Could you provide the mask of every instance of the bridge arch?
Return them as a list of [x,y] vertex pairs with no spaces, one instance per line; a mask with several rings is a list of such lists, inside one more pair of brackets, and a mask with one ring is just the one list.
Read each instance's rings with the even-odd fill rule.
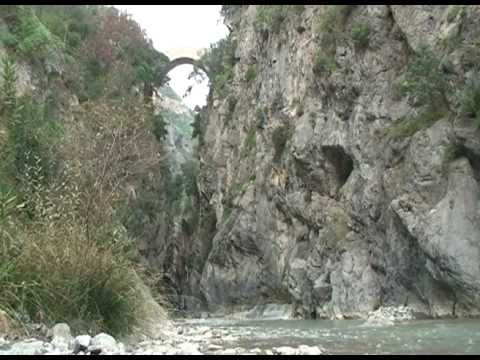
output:
[[164,81],[168,73],[172,70],[178,66],[188,64],[200,69],[207,75],[208,78],[209,74],[209,69],[203,65],[200,61],[189,57],[180,57],[170,61],[165,68],[163,72],[163,76],[162,81]]

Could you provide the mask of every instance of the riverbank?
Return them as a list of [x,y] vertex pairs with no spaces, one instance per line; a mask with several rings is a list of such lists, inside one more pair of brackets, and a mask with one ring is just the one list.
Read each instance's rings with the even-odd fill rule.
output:
[[[382,323],[370,320],[305,320],[208,318],[210,319],[176,319],[173,324],[174,331],[170,336],[156,340],[141,340],[133,342],[121,341],[104,334],[91,338],[87,336],[68,337],[60,326],[59,336],[48,339],[31,339],[11,341],[0,340],[0,354],[112,354],[139,355],[262,354],[266,355],[281,354],[480,354],[480,319],[435,319],[386,321]],[[383,311],[387,315],[393,312]],[[66,342],[61,337],[66,337]]]
[[124,343],[103,332],[93,337],[86,335],[81,335],[73,337],[67,324],[57,324],[49,332],[49,340],[38,338],[31,338],[9,341],[4,338],[0,337],[0,355],[205,355],[232,355],[236,354],[265,355],[319,355],[325,352],[323,348],[316,346],[301,345],[296,347],[280,346],[269,349],[232,347],[225,346],[224,342],[240,340],[238,335],[231,334],[228,330],[221,328],[216,329],[208,326],[192,326],[187,322],[183,323],[179,322],[176,326],[177,332],[167,339],[155,340],[147,340],[136,343]]

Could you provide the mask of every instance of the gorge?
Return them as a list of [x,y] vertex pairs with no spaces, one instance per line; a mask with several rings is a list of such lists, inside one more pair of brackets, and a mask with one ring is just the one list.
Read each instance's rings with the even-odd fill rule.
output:
[[[25,56],[30,41],[21,38],[28,6],[20,6],[12,15],[2,7],[0,32],[13,34],[16,42],[4,34],[0,54],[16,59],[16,99],[28,93],[45,105],[52,97],[58,104],[53,111],[62,127],[60,145],[46,135],[48,126],[34,133],[34,151],[49,143],[61,170],[74,169],[81,179],[77,207],[60,224],[68,223],[100,252],[106,250],[135,273],[147,303],[161,302],[148,308],[141,339],[156,337],[158,342],[137,347],[137,353],[303,353],[478,353],[480,302],[480,45],[479,6],[458,5],[224,5],[221,12],[231,33],[197,59],[182,57],[173,60],[153,48],[146,35],[120,14],[100,8],[84,15],[86,24],[71,27],[72,38],[55,22],[55,16],[70,18],[64,14],[34,8],[27,18],[40,22],[52,39],[64,35],[64,48],[51,40],[34,56]],[[188,63],[208,77],[210,88],[206,106],[192,112],[167,84],[170,69]],[[14,238],[12,228],[43,229],[38,236],[73,239],[72,230],[52,233],[36,219],[53,219],[37,214],[35,206],[24,216],[24,201],[17,202],[12,218],[0,216],[4,239]],[[0,190],[14,188],[15,198],[34,197],[42,191],[22,187],[24,167],[0,169]],[[4,62],[0,146],[10,149],[16,114],[10,106]],[[80,313],[51,316],[47,309],[29,303],[25,308],[34,322],[75,322]],[[18,295],[5,279],[0,277],[0,285],[15,295],[0,297],[0,309],[10,315],[19,312]],[[91,320],[100,327],[80,326],[79,331],[93,334],[121,326],[102,313]],[[28,245],[30,230],[17,236]],[[62,265],[76,263],[62,253]],[[11,201],[3,195],[0,202],[5,210]],[[7,260],[18,254],[14,251],[0,254]]]

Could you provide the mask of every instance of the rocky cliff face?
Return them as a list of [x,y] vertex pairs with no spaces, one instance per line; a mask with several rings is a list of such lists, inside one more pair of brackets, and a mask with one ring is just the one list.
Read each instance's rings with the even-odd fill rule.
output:
[[169,161],[179,172],[181,165],[193,159],[194,148],[197,142],[192,137],[192,125],[194,118],[194,112],[187,107],[179,96],[169,87],[166,85],[160,88],[160,95],[155,100],[156,112],[162,116],[167,125],[167,132],[164,144],[166,152],[170,157]]
[[[201,173],[199,179],[201,221],[184,254],[195,259],[180,268],[169,267],[166,271],[181,277],[189,275],[182,292],[215,310],[231,305],[275,302],[296,304],[297,315],[308,317],[357,317],[384,305],[408,305],[429,316],[455,316],[478,315],[480,302],[480,132],[472,120],[445,112],[437,112],[433,121],[404,136],[393,136],[404,118],[415,116],[421,110],[410,97],[399,96],[394,86],[402,79],[411,60],[425,44],[459,78],[468,78],[473,66],[468,55],[474,52],[480,29],[475,21],[480,11],[479,7],[417,6],[343,6],[333,19],[335,32],[328,34],[321,24],[333,14],[327,6],[307,6],[282,18],[279,31],[258,29],[259,6],[241,6],[227,18],[237,43],[234,79],[228,94],[212,95],[207,108],[204,142],[200,149]],[[368,24],[368,44],[355,34],[360,24]],[[334,35],[333,51],[326,48],[326,35]],[[453,157],[446,156],[453,147],[458,150]],[[455,99],[449,99],[455,108]]]

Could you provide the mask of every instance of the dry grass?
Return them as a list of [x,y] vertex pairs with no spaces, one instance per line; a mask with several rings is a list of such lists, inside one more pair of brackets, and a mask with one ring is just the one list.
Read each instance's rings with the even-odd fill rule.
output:
[[121,255],[114,245],[102,246],[85,238],[84,231],[73,224],[50,223],[39,225],[29,231],[19,253],[3,263],[0,271],[2,291],[0,295],[0,303],[11,310],[28,315],[30,319],[51,324],[62,322],[76,324],[77,330],[96,332],[103,330],[115,334],[127,332],[131,329],[135,322],[136,295],[134,290],[133,271],[132,264]]

